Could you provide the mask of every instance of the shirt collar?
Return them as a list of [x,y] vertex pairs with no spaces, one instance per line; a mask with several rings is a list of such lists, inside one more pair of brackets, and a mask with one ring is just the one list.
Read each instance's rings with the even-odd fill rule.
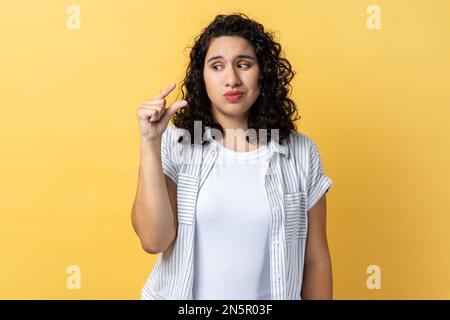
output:
[[[268,145],[271,151],[276,152],[277,152],[286,156],[287,158],[289,155],[289,149],[287,145],[287,142],[285,141],[281,144],[280,144],[276,142],[272,139]],[[205,125],[205,129],[204,140],[210,142],[215,139],[213,139],[211,131],[211,127]]]

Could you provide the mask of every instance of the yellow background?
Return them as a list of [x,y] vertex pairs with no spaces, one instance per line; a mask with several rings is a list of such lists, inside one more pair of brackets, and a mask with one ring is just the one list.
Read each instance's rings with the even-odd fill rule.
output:
[[[299,129],[317,141],[326,173],[335,182],[328,195],[328,236],[333,263],[334,299],[450,299],[449,169],[450,157],[450,44],[450,2],[446,1],[226,1],[29,1],[2,2],[0,10],[0,142],[1,146],[0,169],[0,299],[139,299],[140,291],[157,258],[144,252],[131,226],[130,214],[137,183],[136,169],[139,161],[137,109],[143,100],[149,99],[172,82],[181,83],[194,37],[219,13],[244,12],[275,32],[296,72],[292,97],[300,107]],[[380,5],[381,13],[381,30],[368,30],[366,8],[372,4]],[[69,290],[66,285],[68,265],[78,265],[81,269],[81,290]],[[381,290],[368,290],[366,267],[377,264],[381,269]],[[66,10],[71,3],[81,8],[81,30],[70,30],[65,26],[69,15]],[[181,97],[178,91],[169,96],[169,103]]]

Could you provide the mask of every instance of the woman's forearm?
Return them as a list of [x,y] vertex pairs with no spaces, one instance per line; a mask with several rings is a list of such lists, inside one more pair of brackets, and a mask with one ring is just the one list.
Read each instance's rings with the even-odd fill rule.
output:
[[305,264],[304,269],[301,293],[301,298],[304,300],[331,300],[333,295],[332,276],[332,270],[331,259],[327,258],[309,264]]

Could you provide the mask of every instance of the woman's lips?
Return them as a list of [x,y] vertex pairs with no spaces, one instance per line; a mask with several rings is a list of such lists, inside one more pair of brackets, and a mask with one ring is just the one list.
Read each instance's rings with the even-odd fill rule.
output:
[[243,93],[238,93],[236,94],[232,94],[224,95],[225,99],[230,102],[238,102],[241,98],[243,95]]

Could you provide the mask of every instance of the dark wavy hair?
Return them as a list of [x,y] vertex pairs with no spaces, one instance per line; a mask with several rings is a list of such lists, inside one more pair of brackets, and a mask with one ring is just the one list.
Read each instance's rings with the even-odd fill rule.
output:
[[[290,82],[295,74],[288,60],[281,56],[281,45],[275,41],[273,33],[269,31],[265,31],[263,25],[249,18],[244,13],[236,13],[228,15],[217,15],[213,21],[196,37],[190,52],[190,61],[181,87],[183,99],[188,101],[187,107],[177,110],[174,116],[174,126],[189,130],[192,144],[194,137],[194,121],[202,121],[202,138],[207,126],[220,130],[223,136],[224,131],[221,125],[213,118],[211,110],[211,103],[208,97],[203,76],[204,61],[211,40],[217,37],[228,35],[240,36],[248,41],[252,46],[257,56],[260,72],[259,78],[260,94],[249,110],[248,129],[255,129],[257,133],[259,129],[267,129],[267,143],[271,140],[271,129],[279,129],[279,143],[283,143],[289,136],[292,130],[296,131],[295,121],[301,118],[298,114],[295,102],[287,97],[291,87]],[[249,135],[245,138],[249,141]],[[181,136],[178,141],[182,140]]]

